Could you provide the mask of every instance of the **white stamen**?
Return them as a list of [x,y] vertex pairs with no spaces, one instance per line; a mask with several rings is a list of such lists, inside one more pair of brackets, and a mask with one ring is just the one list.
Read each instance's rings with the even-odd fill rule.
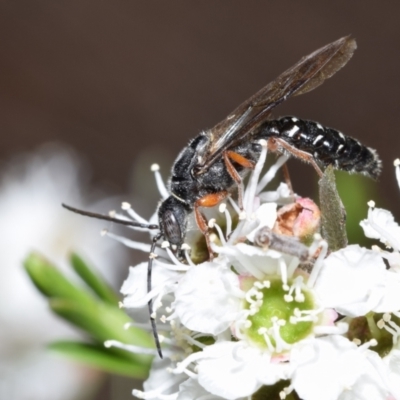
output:
[[226,240],[224,236],[221,228],[215,221],[215,219],[213,219],[213,227],[217,230],[219,237],[220,240],[222,245],[225,246],[226,244]]
[[138,214],[131,208],[131,204],[127,202],[122,202],[121,207],[121,209],[125,211],[129,214],[131,218],[138,222],[146,224],[150,223],[149,222]]
[[268,170],[264,176],[262,177],[257,186],[256,193],[254,194],[258,195],[265,187],[275,176],[277,172],[286,162],[289,158],[290,157],[286,155],[282,155]]
[[106,231],[104,234],[109,237],[122,243],[128,247],[148,253],[149,253],[151,246],[148,244],[131,240],[127,238],[120,236],[110,232]]
[[396,178],[398,183],[399,189],[400,187],[400,159],[396,159],[394,162]]
[[151,167],[151,171],[154,172],[155,177],[156,181],[156,184],[160,194],[164,200],[169,197],[169,193],[167,189],[159,171],[159,169],[160,169],[158,164],[153,164]]
[[174,268],[174,267],[168,264],[167,268],[172,270],[183,271],[187,271],[189,268],[189,266],[179,261],[169,248],[166,249],[166,250],[171,260],[178,268]]
[[243,221],[244,220],[246,219],[247,215],[245,211],[241,211],[239,214],[239,220]]
[[228,199],[236,213],[239,214],[240,214],[241,211],[238,205],[235,201],[230,195],[228,198]]
[[181,247],[182,250],[184,251],[185,257],[187,261],[190,266],[195,266],[195,265],[192,260],[189,254],[189,252],[191,249],[189,245],[185,243],[183,243]]
[[257,184],[265,162],[267,153],[267,142],[264,140],[260,140],[259,143],[262,147],[261,153],[254,169],[249,180],[249,182],[245,191],[243,205],[244,203],[244,208],[248,214],[252,214],[253,210],[253,206],[254,200],[257,190]]
[[143,354],[156,355],[157,351],[154,349],[146,348],[138,346],[132,345],[128,345],[115,340],[107,340],[104,344],[105,347],[108,348],[114,347],[118,348],[138,354]]

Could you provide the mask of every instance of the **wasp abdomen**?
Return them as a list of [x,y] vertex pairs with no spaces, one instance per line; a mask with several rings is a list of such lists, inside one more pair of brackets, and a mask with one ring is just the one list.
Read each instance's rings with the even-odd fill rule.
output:
[[363,145],[357,140],[345,135],[339,131],[332,128],[325,127],[316,122],[307,120],[301,120],[295,117],[284,117],[266,123],[261,127],[260,135],[267,138],[272,137],[280,138],[297,149],[311,154],[318,163],[325,167],[331,164],[338,169],[350,172],[358,172],[376,179],[381,171],[381,162],[375,150]]

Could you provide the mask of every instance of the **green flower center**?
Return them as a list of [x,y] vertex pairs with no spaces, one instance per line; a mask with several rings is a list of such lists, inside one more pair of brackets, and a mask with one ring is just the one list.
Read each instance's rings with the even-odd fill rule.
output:
[[314,300],[312,294],[308,291],[303,283],[303,278],[300,276],[288,281],[287,285],[283,285],[281,277],[275,277],[267,281],[261,282],[252,280],[254,285],[247,291],[245,303],[245,308],[250,311],[245,324],[244,333],[251,341],[260,346],[266,348],[275,353],[281,353],[290,348],[290,345],[295,343],[311,334],[314,326],[318,319]]

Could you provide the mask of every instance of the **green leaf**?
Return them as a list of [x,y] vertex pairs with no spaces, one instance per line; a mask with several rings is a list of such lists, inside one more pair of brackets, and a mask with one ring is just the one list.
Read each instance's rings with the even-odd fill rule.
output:
[[148,374],[149,363],[139,362],[135,357],[131,357],[129,353],[122,354],[122,351],[114,351],[99,345],[69,341],[60,341],[49,344],[48,348],[67,357],[99,369],[106,372],[142,379],[146,378]]
[[46,259],[37,253],[32,252],[27,258],[24,263],[24,266],[31,279],[37,288],[47,297],[52,298],[56,297],[74,300],[74,301],[79,302],[83,305],[87,303],[91,303],[93,301],[91,296],[82,289],[76,286],[63,276],[64,275]]
[[323,176],[319,182],[319,188],[320,200],[322,231],[323,237],[327,240],[330,251],[336,251],[346,246],[347,245],[346,222],[346,212],[336,188],[335,177],[333,168],[330,164],[326,169]]
[[360,221],[367,217],[368,209],[367,202],[372,199],[377,201],[381,201],[376,189],[376,183],[369,178],[361,175],[351,175],[341,171],[337,171],[336,176],[337,188],[347,212],[347,219],[346,223],[347,227],[347,231],[350,243],[357,243],[363,246],[370,247],[371,241],[366,238],[360,225]]
[[70,259],[72,266],[75,271],[80,277],[93,291],[99,298],[105,302],[110,304],[117,305],[119,300],[113,289],[107,284],[101,276],[94,272],[84,261],[84,260],[75,253],[72,253]]
[[53,311],[58,315],[87,332],[95,339],[101,343],[111,339],[119,341],[128,344],[134,344],[142,347],[155,348],[150,334],[138,328],[133,327],[128,329],[123,328],[132,320],[122,310],[104,303],[92,301],[92,303],[83,305],[74,300],[60,299],[55,298],[50,300],[50,305]]

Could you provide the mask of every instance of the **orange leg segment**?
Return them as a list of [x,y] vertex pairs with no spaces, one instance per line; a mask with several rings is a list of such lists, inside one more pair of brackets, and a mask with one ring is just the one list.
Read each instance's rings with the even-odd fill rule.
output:
[[205,237],[210,259],[211,261],[213,258],[213,253],[211,247],[210,237],[209,233],[207,220],[205,216],[200,212],[199,207],[212,207],[218,204],[222,200],[228,196],[228,192],[224,191],[216,193],[207,195],[199,199],[195,202],[194,209],[195,219],[198,226],[201,231]]
[[252,169],[255,167],[255,163],[247,159],[241,155],[232,151],[227,151],[223,153],[224,161],[228,172],[232,178],[236,183],[238,187],[238,198],[239,208],[243,211],[243,199],[244,187],[243,182],[241,177],[233,165],[231,161],[232,160],[242,166],[248,168]]

